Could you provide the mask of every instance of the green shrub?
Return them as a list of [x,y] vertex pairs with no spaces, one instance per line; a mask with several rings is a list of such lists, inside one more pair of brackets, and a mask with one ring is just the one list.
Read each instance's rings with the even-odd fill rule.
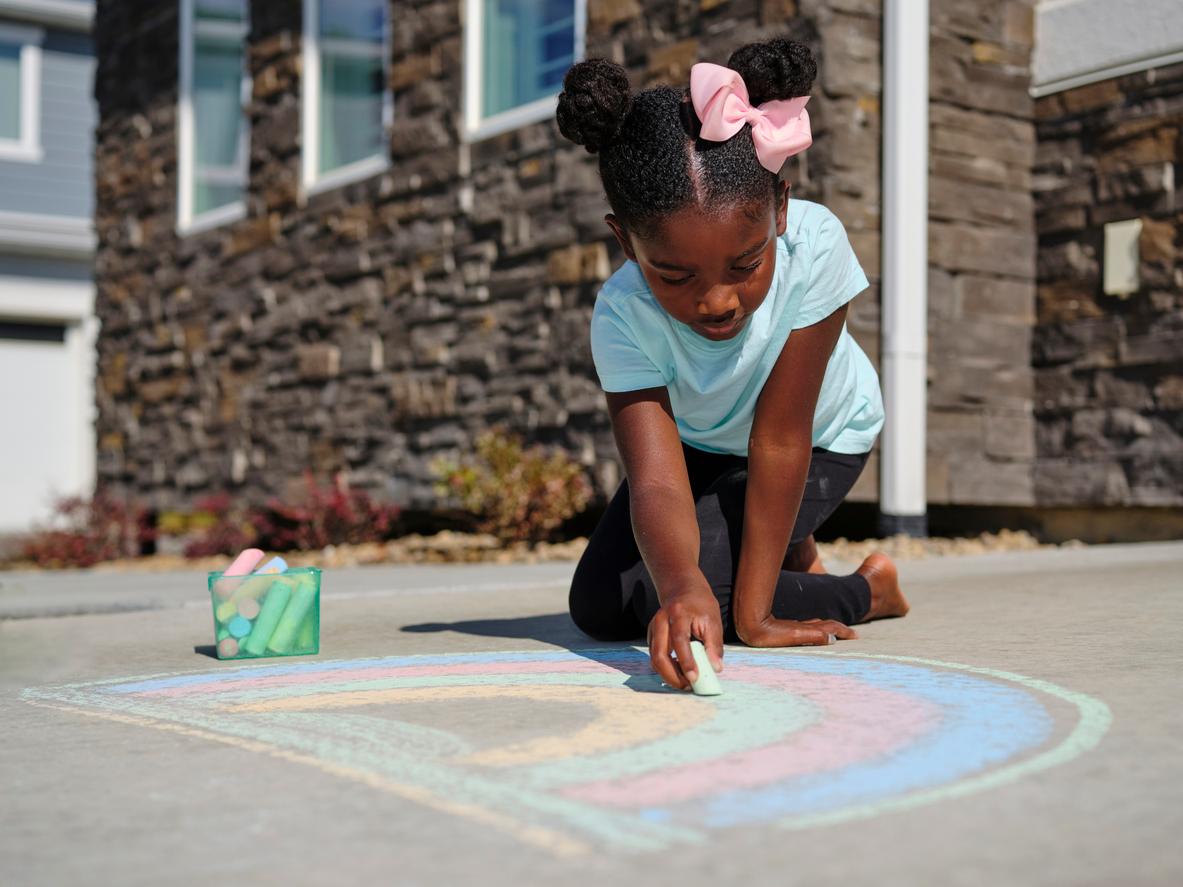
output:
[[476,458],[458,463],[442,458],[436,460],[431,467],[440,481],[435,488],[441,496],[453,497],[472,515],[476,529],[494,535],[504,543],[535,543],[547,540],[561,523],[585,509],[591,495],[591,486],[582,467],[559,449],[547,455],[539,445],[525,450],[520,439],[497,429],[480,435],[476,442]]
[[[243,549],[256,546],[259,536],[253,509],[241,499],[227,492],[219,492],[199,498],[194,504],[194,511],[185,516],[169,515],[169,528],[175,527],[182,533],[190,536],[184,547],[184,555],[189,558],[199,558],[218,555],[233,556]],[[165,526],[161,523],[160,530],[165,533]]]

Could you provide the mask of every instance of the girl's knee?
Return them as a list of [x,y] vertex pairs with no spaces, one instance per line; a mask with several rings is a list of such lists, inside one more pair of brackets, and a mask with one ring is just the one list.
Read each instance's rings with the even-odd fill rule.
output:
[[577,629],[597,641],[611,642],[634,639],[644,633],[629,605],[621,599],[619,577],[611,577],[591,568],[583,569],[582,561],[573,578],[568,597],[569,613]]

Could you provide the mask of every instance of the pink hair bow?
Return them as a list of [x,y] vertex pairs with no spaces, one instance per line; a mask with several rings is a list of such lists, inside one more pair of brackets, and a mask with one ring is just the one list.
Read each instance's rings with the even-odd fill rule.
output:
[[758,159],[763,167],[777,174],[787,158],[808,148],[812,142],[808,112],[804,109],[809,96],[766,102],[756,107],[750,106],[748,91],[740,73],[726,67],[709,63],[697,63],[691,68],[690,87],[692,103],[702,123],[700,136],[711,141],[725,141],[737,133],[745,123],[749,122]]

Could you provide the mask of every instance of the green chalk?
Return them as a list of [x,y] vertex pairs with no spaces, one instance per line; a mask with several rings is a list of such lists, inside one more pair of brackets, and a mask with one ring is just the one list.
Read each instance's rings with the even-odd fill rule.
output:
[[301,625],[295,648],[302,652],[318,652],[316,613],[314,607],[307,615]]
[[275,581],[267,591],[259,614],[249,635],[243,643],[240,649],[254,656],[262,655],[292,595],[292,588],[287,582]]
[[716,673],[708,657],[703,644],[697,640],[690,640],[690,646],[698,674],[697,680],[692,683],[692,688],[695,695],[706,696],[713,696],[722,695],[722,689]]
[[215,610],[215,616],[218,621],[222,623],[229,622],[237,613],[237,607],[234,601],[230,600],[225,600],[218,604]]
[[316,595],[315,579],[310,575],[305,574],[300,576],[295,588],[278,623],[267,644],[267,650],[276,653],[286,653],[291,650],[301,623],[313,605]]

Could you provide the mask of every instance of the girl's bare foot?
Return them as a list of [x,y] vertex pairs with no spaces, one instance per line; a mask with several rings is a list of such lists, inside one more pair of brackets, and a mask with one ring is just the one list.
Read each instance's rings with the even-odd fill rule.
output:
[[796,572],[805,572],[815,574],[825,574],[826,570],[821,562],[813,535],[812,534],[804,540],[790,548],[785,559],[784,569]]
[[899,586],[897,569],[894,563],[886,554],[879,552],[868,556],[856,572],[867,580],[871,590],[871,607],[863,622],[884,618],[901,617],[907,614],[910,608]]

